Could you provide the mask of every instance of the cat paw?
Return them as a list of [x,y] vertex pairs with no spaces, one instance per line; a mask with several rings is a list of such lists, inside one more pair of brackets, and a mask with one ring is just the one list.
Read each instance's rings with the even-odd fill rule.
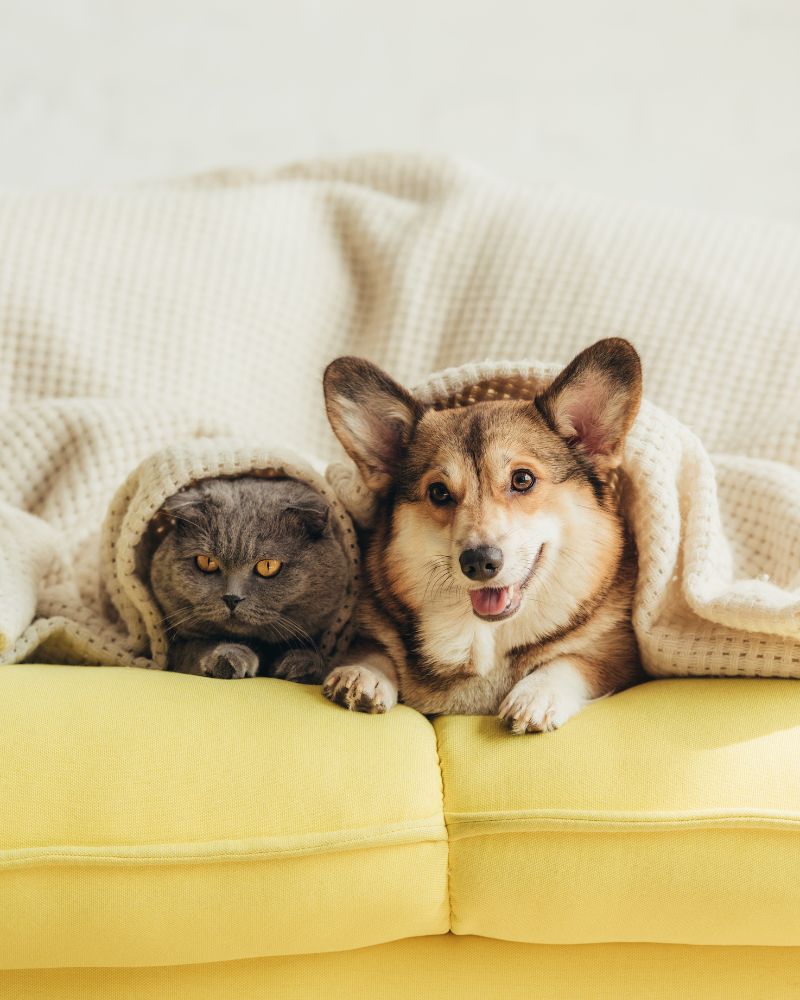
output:
[[220,679],[236,679],[255,676],[259,667],[259,659],[257,654],[247,646],[231,643],[220,643],[208,652],[201,656],[198,665],[201,674]]
[[364,666],[349,665],[334,668],[325,680],[322,693],[330,700],[349,710],[381,715],[397,703],[397,691],[393,683],[381,673]]
[[578,672],[567,660],[561,663],[549,664],[522,679],[514,686],[501,705],[498,714],[501,721],[516,735],[533,732],[545,732],[557,729],[585,706],[588,700],[585,682]]
[[305,649],[288,650],[273,664],[270,670],[270,676],[300,683],[316,684],[321,682],[325,674],[326,662],[323,656],[315,650]]

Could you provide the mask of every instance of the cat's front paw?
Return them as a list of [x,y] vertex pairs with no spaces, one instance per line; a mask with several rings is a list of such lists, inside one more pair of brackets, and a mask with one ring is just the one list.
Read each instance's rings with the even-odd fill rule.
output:
[[327,665],[323,656],[315,650],[305,649],[288,650],[274,662],[269,672],[274,677],[300,683],[315,684],[320,683],[325,675]]
[[519,681],[512,689],[501,705],[498,713],[501,720],[515,735],[533,732],[546,732],[558,728],[585,706],[589,700],[587,686],[581,674],[569,660],[565,659],[548,664]]
[[350,710],[376,714],[385,713],[397,703],[397,692],[395,684],[380,672],[363,665],[347,665],[334,668],[324,682],[323,693],[328,699]]
[[257,654],[247,646],[233,643],[220,643],[200,657],[198,665],[201,674],[220,679],[236,679],[255,676],[259,667],[259,659]]

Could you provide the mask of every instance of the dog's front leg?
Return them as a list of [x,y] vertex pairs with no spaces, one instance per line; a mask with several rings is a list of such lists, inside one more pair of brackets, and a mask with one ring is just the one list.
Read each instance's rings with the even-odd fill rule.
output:
[[387,712],[396,704],[398,699],[398,683],[397,674],[391,659],[379,645],[367,642],[360,642],[347,653],[347,662],[332,669],[323,683],[323,694],[332,701],[350,710],[376,714]]
[[558,728],[579,711],[592,699],[592,686],[587,678],[592,666],[580,657],[563,656],[546,663],[523,678],[515,685],[500,706],[499,717],[514,734],[549,731]]

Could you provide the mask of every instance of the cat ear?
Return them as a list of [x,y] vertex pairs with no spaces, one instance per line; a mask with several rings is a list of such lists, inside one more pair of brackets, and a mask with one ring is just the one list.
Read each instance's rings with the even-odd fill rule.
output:
[[193,516],[198,514],[206,504],[206,498],[204,494],[199,488],[193,487],[172,495],[165,501],[156,516],[160,522],[172,526],[193,522]]
[[598,342],[577,355],[557,377],[548,389],[535,400],[535,405],[555,431],[589,460],[599,472],[603,473],[619,465],[625,438],[639,410],[642,391],[642,376],[640,359],[634,347],[625,339],[609,338]]
[[297,506],[291,505],[286,508],[286,512],[295,515],[306,530],[312,540],[319,539],[327,533],[330,521],[330,508],[326,506]]
[[377,493],[386,492],[396,474],[422,407],[407,390],[392,380],[387,374],[367,360],[354,357],[341,357],[329,364],[324,376],[324,390],[328,417],[335,434],[358,467],[367,486]]
[[161,509],[167,514],[172,515],[189,509],[196,508],[202,505],[204,501],[203,495],[199,489],[193,487],[177,493],[168,498],[163,504]]

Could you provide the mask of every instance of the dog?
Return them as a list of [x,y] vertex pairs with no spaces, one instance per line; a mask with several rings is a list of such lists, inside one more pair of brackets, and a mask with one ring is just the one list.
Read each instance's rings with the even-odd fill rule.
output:
[[369,360],[341,356],[327,367],[324,377],[325,404],[332,429],[377,498],[377,517],[365,540],[363,589],[358,616],[359,637],[346,658],[329,673],[322,688],[327,698],[349,709],[380,714],[401,701],[426,714],[497,714],[514,735],[558,728],[590,701],[630,686],[642,677],[631,617],[637,560],[612,484],[627,434],[639,410],[642,388],[641,363],[633,345],[612,337],[583,350],[535,400],[491,400],[451,409],[426,407]]

